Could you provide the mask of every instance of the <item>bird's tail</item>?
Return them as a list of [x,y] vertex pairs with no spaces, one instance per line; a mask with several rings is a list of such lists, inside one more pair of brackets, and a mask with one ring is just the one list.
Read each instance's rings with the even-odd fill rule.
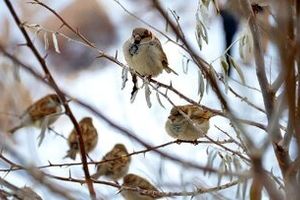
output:
[[10,134],[14,134],[17,130],[23,127],[23,125],[21,124],[19,125],[14,127],[8,130],[8,131]]
[[99,172],[97,171],[95,174],[91,175],[91,178],[95,180],[96,180],[101,176]]
[[73,149],[69,149],[67,152],[66,156],[62,158],[70,158],[74,160],[76,159],[77,150]]
[[178,75],[178,73],[171,68],[169,67],[165,67],[166,72],[169,73],[173,72],[174,74]]

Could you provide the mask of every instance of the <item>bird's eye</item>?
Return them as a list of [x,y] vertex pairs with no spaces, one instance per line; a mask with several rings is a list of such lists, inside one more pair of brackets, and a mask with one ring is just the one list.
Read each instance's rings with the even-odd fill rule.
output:
[[145,36],[150,36],[151,34],[151,32],[147,30],[145,30],[144,33]]
[[178,109],[173,109],[175,110],[171,110],[171,115],[176,116],[180,114],[177,110]]

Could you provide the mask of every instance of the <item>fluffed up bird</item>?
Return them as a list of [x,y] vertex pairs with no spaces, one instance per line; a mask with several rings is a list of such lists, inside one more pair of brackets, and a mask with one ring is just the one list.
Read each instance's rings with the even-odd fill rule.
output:
[[127,156],[128,154],[126,147],[122,144],[116,144],[111,151],[108,152],[102,159],[102,161],[111,160],[113,161],[110,161],[104,162],[97,165],[97,171],[93,176],[92,174],[92,178],[97,179],[101,176],[104,176],[114,181],[116,181],[126,175],[129,169],[130,164],[131,160],[131,157]]
[[28,107],[23,113],[20,117],[21,121],[20,124],[13,128],[8,131],[8,132],[13,133],[17,131],[19,129],[28,126],[35,126],[41,128],[44,126],[48,126],[54,123],[62,113],[62,104],[59,98],[56,94],[50,94],[38,100]]
[[[96,146],[98,141],[98,134],[96,129],[93,124],[92,120],[93,119],[89,117],[85,117],[79,122],[79,126],[81,131],[82,136],[85,149],[85,152],[88,153],[92,151]],[[68,144],[70,149],[67,151],[67,155],[64,158],[68,157],[74,160],[76,159],[76,156],[79,151],[80,150],[78,137],[75,128],[74,128],[70,134],[68,138]]]
[[163,50],[160,42],[157,37],[155,37],[153,33],[149,30],[145,28],[135,28],[132,32],[131,37],[124,43],[123,47],[123,51],[125,59],[129,67],[141,75],[149,77],[154,76],[154,77],[160,74],[164,70],[169,73],[172,72],[178,74],[169,67],[168,61],[166,55]]
[[[127,174],[123,179],[123,183],[121,189],[121,195],[127,200],[153,200],[157,199],[156,195],[153,195],[153,192],[159,192],[150,182],[143,178],[137,175],[133,174]],[[138,191],[128,190],[124,189],[124,186],[132,188],[138,188],[143,190],[147,190],[149,193],[149,195],[139,193]]]
[[[207,132],[209,128],[209,119],[214,116],[217,115],[210,111],[199,107],[194,105],[185,105],[183,106],[177,106],[172,108],[165,125],[166,132],[172,137],[176,139],[190,141],[194,141],[201,137],[203,137]],[[194,124],[194,125],[190,123],[190,122],[185,116],[181,114],[179,110],[180,110],[189,117]]]
[[16,191],[15,196],[13,199],[14,200],[20,200],[18,199],[27,200],[42,200],[42,198],[35,192],[29,187],[28,187],[24,186],[26,187],[21,188]]

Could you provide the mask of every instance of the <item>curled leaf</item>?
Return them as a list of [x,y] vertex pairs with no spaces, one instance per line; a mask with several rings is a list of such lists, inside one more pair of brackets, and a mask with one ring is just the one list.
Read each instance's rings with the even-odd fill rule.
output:
[[[218,173],[218,179],[217,177],[218,181],[217,186],[220,186],[223,176],[223,174],[222,173]],[[224,168],[225,164],[223,160],[222,160],[219,166],[220,171],[223,172],[224,172]]]
[[45,32],[43,36],[44,42],[44,47],[46,51],[49,49],[49,42],[47,32]]
[[145,82],[144,84],[145,88],[145,96],[147,104],[147,105],[150,109],[152,105],[151,102],[150,97],[151,93],[150,89],[149,84]]
[[221,65],[223,73],[224,78],[225,92],[227,95],[228,91],[228,75],[229,65],[226,60],[225,56],[222,56],[221,59]]
[[242,71],[240,67],[231,56],[227,57],[229,58],[230,65],[236,70],[238,74],[242,84],[245,85],[245,79]]
[[158,90],[156,93],[156,95],[157,99],[161,107],[163,107],[165,110],[165,108],[161,101]]
[[202,49],[202,44],[203,46],[202,40],[204,40],[207,45],[208,43],[208,36],[206,28],[204,24],[201,20],[198,14],[196,17],[196,38],[198,45],[201,51]]
[[201,72],[199,69],[198,74],[198,95],[200,95],[199,103],[201,102],[204,92],[205,86],[203,77]]
[[243,184],[242,192],[243,200],[247,199],[246,198],[246,194],[248,186],[248,179],[246,179]]
[[138,91],[139,90],[136,90],[132,92],[130,100],[130,103],[133,103],[137,95]]
[[126,67],[125,66],[122,70],[122,85],[121,89],[123,90],[125,88],[126,84],[126,83],[128,80],[128,68]]
[[59,49],[57,37],[56,33],[52,33],[52,37],[54,48],[57,53],[61,53]]
[[44,118],[42,122],[41,129],[41,131],[37,139],[38,139],[38,145],[39,147],[42,143],[45,137],[45,133],[47,129],[49,124],[50,116],[48,116]]

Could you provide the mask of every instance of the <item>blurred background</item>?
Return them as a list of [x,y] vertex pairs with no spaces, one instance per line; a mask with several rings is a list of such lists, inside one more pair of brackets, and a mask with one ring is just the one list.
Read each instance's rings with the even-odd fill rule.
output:
[[[159,104],[153,91],[151,95],[152,107],[148,109],[143,90],[138,93],[134,102],[130,103],[130,93],[132,88],[131,77],[122,91],[122,68],[104,58],[96,58],[98,52],[81,44],[73,33],[66,29],[56,17],[44,8],[20,0],[12,1],[21,20],[31,26],[31,37],[45,59],[59,87],[68,92],[74,97],[84,101],[100,110],[114,122],[132,131],[140,138],[155,146],[174,140],[165,133],[164,125],[172,106],[161,96],[164,108]],[[172,85],[188,97],[196,101],[200,100],[198,89],[198,69],[193,63],[187,61],[188,55],[178,46],[125,11],[122,6],[136,16],[160,30],[171,38],[176,39],[158,12],[154,11],[150,1],[122,0],[118,1],[96,0],[67,0],[53,1],[44,2],[59,13],[66,21],[100,49],[112,56],[116,55],[119,60],[126,64],[122,52],[122,45],[131,35],[132,29],[136,27],[147,27],[160,39],[170,65],[180,76],[164,73],[154,79],[163,83]],[[223,19],[216,11],[212,5],[206,10],[199,7],[199,1],[163,0],[162,4],[169,13],[174,12],[180,17],[179,22],[187,39],[204,59],[213,66],[216,71],[221,73],[220,59],[226,47]],[[145,177],[161,190],[166,192],[193,191],[195,186],[206,188],[216,186],[218,182],[227,183],[231,179],[225,177],[220,180],[218,176],[201,172],[170,161],[152,152],[133,156],[129,172]],[[0,128],[3,133],[15,124],[17,118],[13,115],[19,114],[34,101],[53,91],[0,54],[0,99]],[[66,138],[74,127],[67,116],[61,116],[53,127],[61,136],[49,131],[42,145],[38,147],[36,138],[41,130],[33,128],[25,128],[18,131],[13,138],[13,146],[28,163],[38,166],[73,162],[68,159],[63,159],[68,148]],[[119,132],[75,103],[69,103],[78,121],[86,116],[91,116],[98,131],[99,141],[96,149],[88,155],[96,162],[117,143],[124,143],[130,152],[142,150],[143,146]],[[19,44],[24,43],[24,39],[2,0],[0,6],[0,43],[22,60],[41,72],[40,66],[28,48]],[[221,148],[210,144],[174,144],[161,149],[162,151],[205,166],[208,160],[208,155],[214,152],[227,155]],[[8,173],[0,172],[1,176],[20,187],[25,185],[32,187],[45,199],[57,199],[61,198],[33,180],[22,170]],[[243,119],[253,120],[260,123],[265,123],[266,119],[264,114],[255,110],[229,92],[225,94],[225,86],[221,85],[227,100],[237,116]],[[246,84],[254,88],[258,88],[253,62],[249,53],[246,62],[240,55],[239,42],[235,42],[232,48],[232,55],[243,72]],[[231,70],[229,83],[242,97],[246,98],[258,106],[263,107],[261,92],[239,85],[239,76],[235,70]],[[227,138],[216,126],[236,137],[228,120],[219,116],[211,118],[208,135],[215,140],[222,140]],[[75,178],[84,178],[82,166],[54,167],[43,169],[43,171],[57,176],[68,177],[69,173]],[[193,199],[242,199],[237,193],[239,187],[235,186],[213,194],[200,194]],[[71,191],[80,199],[89,199],[87,186],[76,183],[60,181],[53,179],[55,183]],[[266,66],[271,80],[277,70],[276,50],[269,43],[266,47]],[[123,199],[115,188],[95,183],[98,198],[115,200]],[[201,52],[196,37],[196,16],[201,9],[200,17],[203,21],[207,30],[208,44],[203,43]],[[213,91],[208,87],[200,103],[211,108],[221,110],[220,104]],[[257,144],[264,141],[265,133],[259,129],[252,126],[244,126],[250,137],[254,137]],[[272,150],[265,154],[265,169],[272,169],[275,176],[279,173]],[[240,21],[232,41],[236,41],[248,32]],[[56,31],[65,34],[69,39],[56,35],[60,53],[56,52],[53,43],[53,35]],[[188,104],[184,100],[170,93],[170,98],[178,105]],[[216,169],[221,166],[218,155],[213,165]],[[0,162],[0,170],[8,167],[4,162]],[[91,174],[95,171],[94,164],[89,166]],[[176,197],[171,199],[190,199],[190,197]],[[237,147],[228,143],[228,147]],[[3,140],[11,140],[3,136]],[[240,164],[247,169],[246,164]],[[76,162],[80,161],[79,155]]]

